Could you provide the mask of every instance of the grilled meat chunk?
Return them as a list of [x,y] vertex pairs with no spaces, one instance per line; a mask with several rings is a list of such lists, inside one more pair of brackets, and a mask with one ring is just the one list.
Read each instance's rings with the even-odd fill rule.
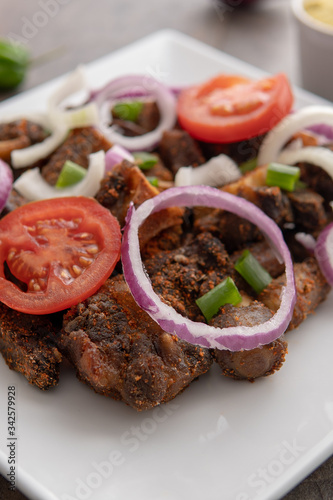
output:
[[76,368],[79,379],[91,386],[96,392],[123,401],[137,410],[147,410],[161,403],[169,401],[186,388],[192,380],[208,371],[212,363],[212,357],[208,350],[185,342],[163,331],[135,302],[122,276],[120,275],[107,281],[98,293],[72,309],[65,315],[62,333],[58,342],[59,348]]
[[55,333],[55,328],[49,318],[45,316],[37,316],[20,313],[11,309],[0,302],[0,350],[9,368],[23,374],[27,379],[30,384],[36,385],[39,389],[46,390],[58,384],[60,364],[62,357],[54,343],[52,338]]
[[160,143],[159,150],[162,159],[164,163],[172,172],[175,175],[179,169],[184,166],[190,166],[194,167],[204,163],[205,159],[198,145],[186,131],[175,129],[164,132]]
[[[330,286],[326,281],[321,272],[315,258],[311,257],[302,262],[294,264],[294,269],[297,294],[297,299],[292,319],[288,327],[287,331],[291,330],[299,326],[306,318],[309,314],[313,312],[319,304],[325,300],[330,290]],[[259,300],[271,310],[275,312],[279,308],[281,290],[285,283],[285,274],[271,281],[273,282],[258,296]]]
[[[275,341],[261,347],[245,351],[232,352],[227,350],[214,349],[214,356],[216,361],[222,369],[222,373],[227,376],[236,379],[247,379],[251,381],[259,377],[271,375],[281,367],[284,361],[287,350],[287,342],[281,338]],[[269,320],[272,316],[272,312],[262,304],[258,302],[254,302],[245,307],[236,307],[231,305],[227,305],[223,307],[218,315],[211,320],[211,325],[220,328],[239,326],[253,326]]]
[[195,321],[205,321],[195,300],[215,286],[233,272],[228,255],[223,244],[209,233],[202,233],[195,239],[190,239],[184,246],[170,251],[160,252],[144,262],[146,270],[150,278],[155,291],[163,300],[174,308],[179,313]]
[[22,119],[7,123],[0,124],[0,158],[9,163],[10,161],[11,152],[16,149],[20,149],[28,147],[31,145],[41,142],[46,138],[47,134],[41,126],[25,119]]
[[324,201],[323,197],[313,191],[305,189],[307,190],[294,191],[294,192],[288,193],[288,198],[292,207],[294,223],[298,227],[305,230],[307,232],[320,231],[327,223],[327,217],[324,206]]
[[[122,227],[125,223],[125,219],[130,203],[133,202],[136,208],[146,200],[156,196],[159,192],[147,179],[138,167],[125,160],[114,167],[101,182],[101,187],[96,196],[97,201],[102,205],[110,210],[113,215],[117,218]],[[143,224],[140,230],[140,238],[142,247],[152,238],[168,227],[177,226],[182,224],[183,209],[176,207],[170,207],[150,216]]]
[[265,135],[261,135],[249,139],[237,142],[229,143],[224,144],[224,143],[219,144],[211,143],[199,142],[199,145],[204,153],[205,157],[210,158],[217,156],[220,154],[224,154],[230,157],[239,165],[245,162],[256,158],[260,147]]
[[[333,181],[331,177],[325,170],[318,166],[305,163],[301,163],[297,166],[299,166],[301,172],[300,177],[303,182],[317,193],[322,196],[327,204],[333,199]],[[331,145],[330,149],[333,149],[333,145]]]
[[235,214],[217,209],[213,209],[203,215],[199,211],[195,211],[194,230],[197,233],[210,232],[216,237],[223,241],[228,252],[231,253],[239,249],[243,249],[245,244],[259,240],[261,236],[260,232],[255,225],[246,220],[241,218]]
[[55,185],[59,175],[66,160],[70,160],[87,169],[89,160],[88,157],[91,154],[101,150],[107,151],[111,147],[111,143],[96,129],[92,127],[75,128],[70,132],[68,137],[65,141],[51,156],[47,164],[42,167],[42,174],[45,180],[51,185]]

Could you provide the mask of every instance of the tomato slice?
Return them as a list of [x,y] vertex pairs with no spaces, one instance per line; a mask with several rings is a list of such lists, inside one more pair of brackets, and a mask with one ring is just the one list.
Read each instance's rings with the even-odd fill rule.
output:
[[[82,197],[68,197],[29,203],[13,211],[0,220],[0,300],[12,309],[31,314],[47,314],[65,309],[87,298],[97,291],[112,272],[120,257],[121,235],[118,220],[94,199]],[[6,278],[11,272],[11,279]]]
[[246,78],[230,75],[220,75],[200,85],[189,87],[181,92],[178,101],[178,119],[181,126],[195,138],[204,142],[219,143],[228,143],[241,141],[266,133],[278,123],[290,110],[293,103],[293,96],[289,82],[283,73],[272,77],[265,78],[258,81],[253,81]]

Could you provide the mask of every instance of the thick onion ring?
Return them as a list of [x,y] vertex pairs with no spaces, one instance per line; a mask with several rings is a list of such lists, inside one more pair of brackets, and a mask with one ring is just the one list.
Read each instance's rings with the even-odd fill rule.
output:
[[[281,231],[274,221],[267,216],[256,206],[244,199],[208,186],[192,186],[171,188],[144,202],[136,211],[131,204],[127,216],[122,245],[122,257],[124,276],[134,298],[140,307],[146,311],[166,332],[178,335],[181,339],[204,347],[226,349],[233,351],[252,349],[273,341],[284,333],[291,319],[296,299],[296,293],[292,260]],[[218,208],[232,212],[248,220],[259,227],[270,241],[285,262],[286,284],[281,293],[281,302],[278,310],[270,320],[253,327],[242,326],[219,329],[206,324],[192,321],[182,316],[160,299],[153,289],[150,281],[145,272],[141,258],[138,234],[139,227],[150,214],[172,206],[183,206],[190,207],[197,205]]]

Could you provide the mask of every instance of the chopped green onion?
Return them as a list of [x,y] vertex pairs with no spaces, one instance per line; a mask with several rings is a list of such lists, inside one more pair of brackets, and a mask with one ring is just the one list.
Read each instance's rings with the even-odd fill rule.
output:
[[135,161],[135,163],[139,166],[141,170],[148,170],[152,168],[158,161],[158,157],[155,155],[150,153],[144,152],[134,152],[133,154]]
[[255,169],[257,165],[257,158],[254,158],[240,164],[239,167],[240,170],[242,174],[244,174]]
[[157,177],[153,177],[147,176],[147,180],[151,183],[149,184],[153,185],[154,187],[158,187],[159,185],[159,181]]
[[222,306],[226,304],[230,304],[235,305],[241,302],[242,298],[232,278],[228,277],[211,290],[196,300],[196,303],[201,310],[207,322],[217,313]]
[[64,164],[60,173],[58,179],[56,183],[56,188],[62,188],[70,186],[75,184],[82,180],[86,176],[87,170],[81,166],[69,160],[67,160]]
[[113,115],[121,119],[136,122],[141,112],[144,104],[140,101],[124,101],[118,103],[114,105],[113,110],[112,108]]
[[249,250],[244,250],[240,258],[236,262],[234,267],[238,272],[257,293],[259,293],[266,288],[273,278],[270,275],[261,265],[258,261],[251,253]]
[[266,179],[266,184],[269,186],[277,186],[287,191],[294,191],[296,182],[300,176],[300,169],[297,167],[275,163],[271,163],[268,167]]

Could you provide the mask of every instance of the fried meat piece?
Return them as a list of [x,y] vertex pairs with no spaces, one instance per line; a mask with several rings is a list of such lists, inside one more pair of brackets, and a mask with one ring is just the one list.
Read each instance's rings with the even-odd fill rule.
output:
[[[122,227],[125,223],[125,218],[131,202],[137,207],[147,200],[155,196],[160,192],[152,185],[138,167],[125,160],[114,167],[101,182],[101,187],[96,196],[97,201],[111,212],[118,220]],[[182,217],[184,212],[180,207],[171,207],[151,215],[143,224],[139,233],[142,247],[152,238],[168,227],[181,225],[183,221]]]
[[[287,352],[287,343],[282,337],[273,342],[254,349],[234,352],[227,350],[214,349],[214,356],[216,361],[222,369],[222,373],[227,376],[236,379],[247,379],[252,382],[255,378],[270,375],[279,370],[283,363]],[[254,326],[269,320],[272,316],[272,312],[260,302],[254,302],[245,307],[236,307],[228,304],[221,309],[220,313],[211,320],[211,325],[220,328],[240,326]]]
[[171,171],[175,175],[179,169],[184,166],[191,166],[193,167],[198,166],[204,163],[205,159],[198,145],[186,131],[177,129],[174,129],[169,131],[165,131],[160,142],[159,151],[162,159],[164,163]]
[[257,227],[247,220],[241,218],[235,214],[217,209],[210,210],[203,215],[200,211],[194,211],[194,231],[197,233],[210,232],[216,237],[223,241],[228,252],[231,253],[239,249],[243,249],[247,243],[257,241],[262,237]]
[[305,230],[307,232],[320,231],[327,223],[327,217],[324,206],[324,201],[323,197],[311,190],[306,189],[304,190],[296,191],[292,192],[287,195],[292,207],[294,223],[300,228]]
[[221,154],[225,154],[231,158],[239,165],[245,162],[253,159],[257,157],[259,149],[263,140],[266,135],[260,135],[255,137],[245,140],[237,142],[229,143],[224,144],[199,142],[199,145],[203,152],[206,158],[211,158],[217,156]]
[[274,186],[266,186],[267,165],[259,167],[243,176],[239,180],[224,187],[223,190],[244,198],[256,205],[279,225],[282,226],[287,223],[293,223],[298,227],[303,228],[310,232],[318,230],[318,227],[323,227],[327,222],[327,216],[325,212],[325,200],[321,195],[310,189],[299,189],[287,194],[278,187]]
[[42,167],[42,175],[47,182],[51,185],[55,185],[59,175],[66,160],[70,160],[87,169],[89,160],[88,156],[93,153],[97,152],[101,150],[107,151],[111,147],[111,143],[96,129],[92,127],[75,128],[70,132],[68,137],[65,141],[51,156],[47,164]]
[[29,383],[35,385],[40,389],[46,390],[58,384],[59,376],[59,370],[62,357],[54,343],[52,337],[55,333],[55,329],[53,324],[48,317],[31,315],[26,314],[15,311],[0,303],[0,350],[9,368],[21,373],[25,376]]
[[157,253],[151,258],[144,261],[145,268],[151,280],[155,292],[160,295],[161,299],[167,303],[181,314],[195,321],[205,321],[195,300],[204,294],[234,272],[227,253],[223,244],[209,233],[202,233],[195,240],[191,239],[183,246],[174,250]]
[[[310,257],[302,262],[294,264],[294,269],[297,294],[297,298],[292,319],[288,327],[287,331],[291,330],[299,326],[306,318],[309,314],[313,312],[319,304],[325,300],[331,288],[324,278],[314,257]],[[276,312],[279,307],[280,301],[280,296],[282,288],[285,284],[285,274],[273,280],[267,288],[257,298],[271,310]]]
[[[317,193],[321,195],[325,200],[327,205],[333,198],[333,181],[331,177],[325,170],[318,166],[305,163],[298,164],[300,171],[300,177],[303,182]],[[333,150],[333,144],[329,148]]]
[[239,180],[224,187],[223,190],[246,199],[257,206],[277,223],[277,224],[282,225],[287,222],[293,222],[293,216],[291,206],[287,196],[283,193],[279,187],[266,185],[267,165],[257,168],[241,177]]
[[31,145],[41,142],[46,138],[47,134],[41,126],[25,119],[21,119],[12,122],[0,124],[0,158],[9,163],[10,161],[11,152],[16,149],[20,149],[28,147]]
[[63,329],[58,342],[59,348],[76,368],[78,378],[99,393],[123,401],[137,410],[146,410],[172,399],[186,388],[192,380],[208,371],[212,363],[212,358],[209,351],[181,340],[163,331],[135,302],[122,276],[120,275],[107,281],[96,294],[77,306],[71,308],[64,318]]

